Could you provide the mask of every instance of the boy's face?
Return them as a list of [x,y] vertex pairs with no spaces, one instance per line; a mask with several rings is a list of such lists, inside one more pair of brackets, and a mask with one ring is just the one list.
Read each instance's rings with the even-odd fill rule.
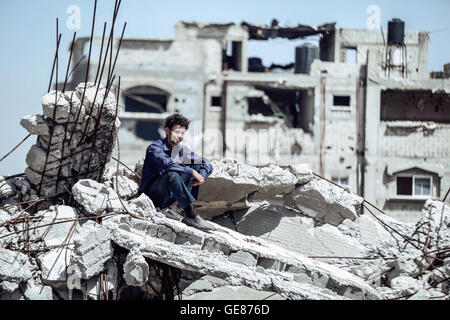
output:
[[169,144],[172,146],[178,145],[183,139],[186,131],[186,128],[180,125],[176,124],[170,129],[167,126],[165,129]]

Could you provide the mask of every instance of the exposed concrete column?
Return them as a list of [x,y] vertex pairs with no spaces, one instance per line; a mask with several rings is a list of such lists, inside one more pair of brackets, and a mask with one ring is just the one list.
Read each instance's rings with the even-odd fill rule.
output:
[[429,79],[428,66],[428,50],[429,34],[426,32],[420,32],[419,35],[419,47],[418,68],[418,75],[419,79]]
[[335,33],[334,34],[334,62],[336,63],[340,63],[341,46],[340,39],[340,34],[342,29],[336,29]]
[[372,73],[370,69],[375,67],[376,55],[376,51],[372,50],[368,50],[367,75],[366,104],[365,119],[366,128],[365,141],[366,169],[364,179],[364,197],[371,202],[375,201],[376,197],[377,178],[378,142],[378,130],[380,119],[380,110],[381,90],[378,84],[373,81],[370,77]]

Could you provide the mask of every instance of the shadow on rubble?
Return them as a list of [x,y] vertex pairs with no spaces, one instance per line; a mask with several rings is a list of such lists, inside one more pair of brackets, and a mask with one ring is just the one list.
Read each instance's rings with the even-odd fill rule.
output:
[[255,236],[263,236],[268,234],[278,227],[283,218],[293,218],[303,216],[298,212],[279,205],[275,205],[267,204],[268,205],[263,205],[251,211],[248,209],[239,210],[227,213],[212,220],[212,221],[241,233],[241,234]]

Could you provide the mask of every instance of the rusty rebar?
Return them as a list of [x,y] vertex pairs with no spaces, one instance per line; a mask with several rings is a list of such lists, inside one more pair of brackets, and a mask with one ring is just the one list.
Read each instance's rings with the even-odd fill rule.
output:
[[[97,5],[97,0],[95,0],[94,7],[93,17],[91,30],[90,41],[89,51],[88,56],[87,67],[86,71],[84,87],[81,101],[79,111],[78,109],[77,115],[75,121],[75,126],[79,119],[85,96],[87,85],[88,78],[89,74],[90,64],[91,54],[92,48],[93,36],[95,24],[96,11]],[[75,127],[74,126],[74,130],[73,130],[69,139],[69,145],[72,140],[75,129]]]
[[[52,223],[41,225],[34,227],[13,232],[1,236],[0,239],[2,239],[8,237],[12,235],[19,234],[19,233],[40,228],[46,227],[50,225],[54,225],[64,223],[72,222],[77,220],[78,219],[66,219],[68,220],[59,221]],[[125,213],[123,212],[119,212],[117,213],[109,213],[102,215],[92,216],[79,218],[78,220],[86,220],[86,219],[91,220],[105,217],[118,214]]]
[[10,151],[0,159],[0,163],[2,161],[18,148],[19,146],[31,136],[31,134],[29,134]]
[[[52,69],[50,79],[47,93],[49,93],[51,88],[51,84],[53,79],[53,75],[55,70],[55,68],[57,57],[57,51],[55,51],[55,55],[54,57]],[[61,35],[60,35],[57,41],[57,50],[59,47],[60,42],[61,38]],[[57,36],[58,38],[58,34],[57,32]]]
[[69,59],[68,58],[68,62],[65,79],[63,86],[62,92],[65,92],[65,90],[67,83],[69,75],[69,71],[72,58],[73,51],[73,47],[75,42],[76,34],[76,32],[74,32],[73,39],[71,43]]
[[97,69],[96,76],[94,82],[95,85],[97,82],[98,77],[100,69],[102,57],[104,42],[105,34],[106,30],[107,22],[104,22],[104,26],[103,30],[102,39],[99,56]]
[[[119,161],[117,161],[116,179],[116,192],[119,200],[122,206],[129,215],[137,219],[142,220],[146,220],[133,214],[126,208],[125,204],[124,204],[119,192],[118,183],[119,164]],[[118,129],[119,128],[115,127],[116,133],[116,137],[118,148],[118,158],[120,161],[120,145],[118,137]]]

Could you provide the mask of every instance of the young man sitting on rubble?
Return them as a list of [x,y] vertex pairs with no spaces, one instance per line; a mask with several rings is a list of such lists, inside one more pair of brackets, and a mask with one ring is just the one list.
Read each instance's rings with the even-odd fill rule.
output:
[[179,114],[173,114],[166,119],[165,126],[166,138],[158,140],[152,143],[147,149],[143,167],[141,184],[139,190],[140,193],[144,193],[151,198],[157,208],[163,209],[167,208],[177,201],[185,216],[182,222],[194,227],[205,230],[215,230],[214,226],[202,219],[192,207],[191,203],[195,201],[198,197],[199,187],[212,172],[212,167],[208,160],[198,156],[184,145],[180,144],[189,125],[190,120]]

